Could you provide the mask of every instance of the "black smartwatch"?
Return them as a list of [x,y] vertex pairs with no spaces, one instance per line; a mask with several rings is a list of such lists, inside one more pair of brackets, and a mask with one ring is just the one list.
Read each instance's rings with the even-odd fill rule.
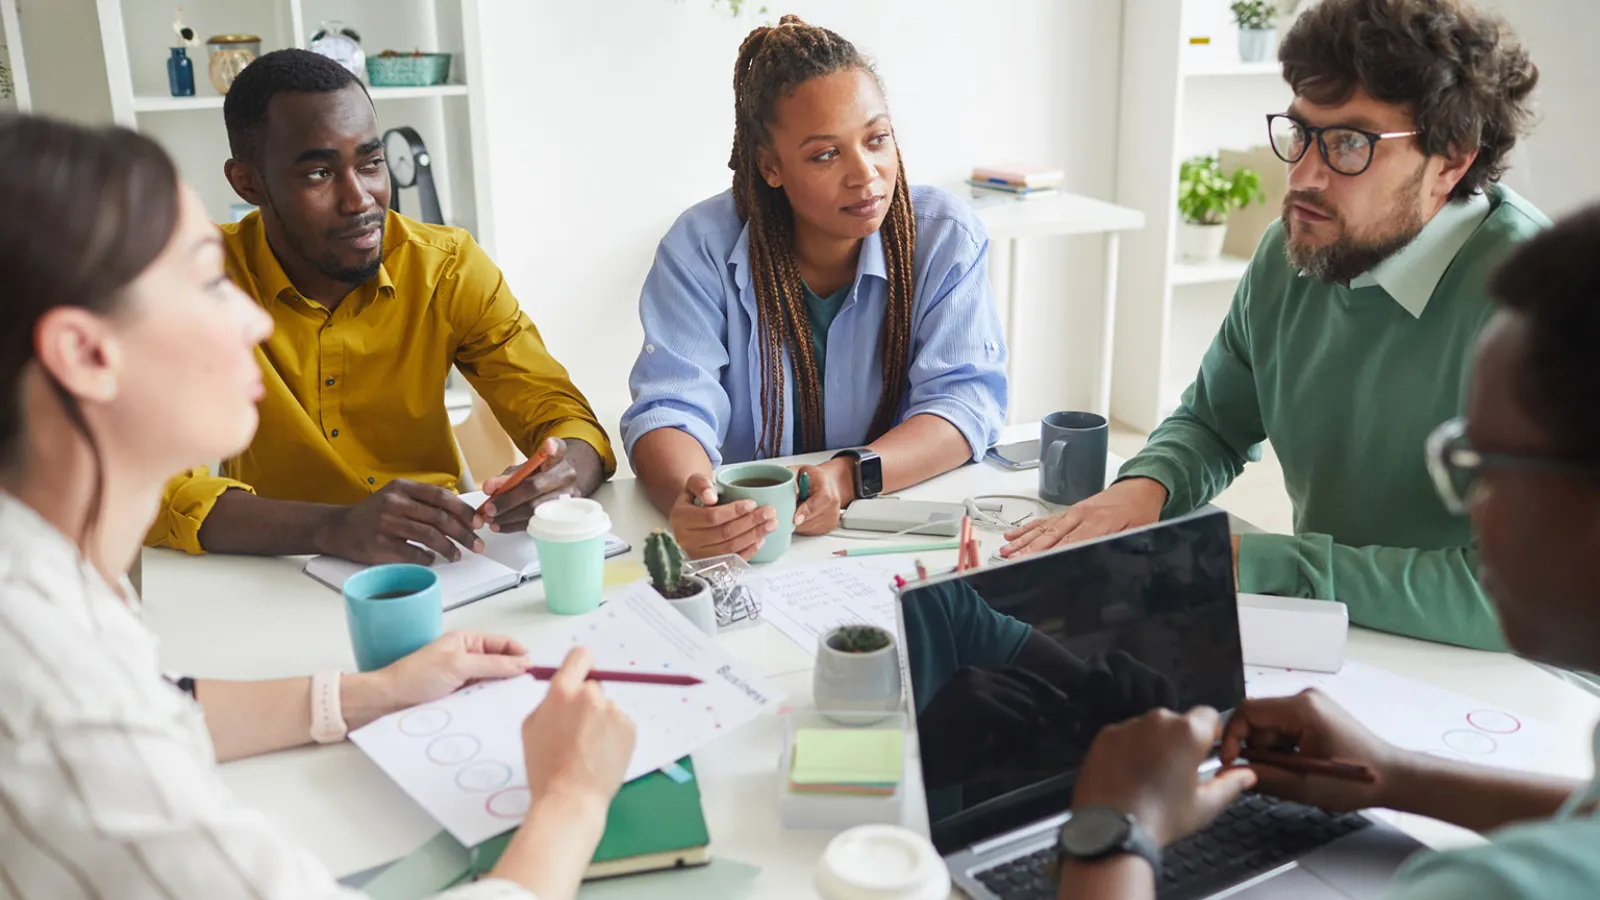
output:
[[833,458],[850,457],[854,462],[852,467],[855,495],[858,500],[876,497],[883,491],[882,464],[880,456],[869,449],[863,447],[839,451]]
[[1136,854],[1150,863],[1158,880],[1162,869],[1162,853],[1156,842],[1132,817],[1108,806],[1091,805],[1072,810],[1071,817],[1061,827],[1058,837],[1058,857],[1061,862],[1072,860],[1088,862],[1128,853]]

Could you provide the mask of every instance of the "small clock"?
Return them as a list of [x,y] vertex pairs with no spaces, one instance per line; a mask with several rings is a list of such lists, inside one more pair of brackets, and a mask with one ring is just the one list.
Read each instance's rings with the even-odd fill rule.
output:
[[431,167],[431,157],[417,132],[410,127],[401,126],[384,133],[383,140],[386,160],[392,184],[390,208],[397,213],[401,212],[399,189],[416,187],[421,214],[416,217],[423,222],[442,225],[444,222]]
[[366,76],[365,54],[359,43],[360,33],[338,21],[323,22],[318,31],[312,35],[308,44],[309,50],[334,60],[358,78],[364,80]]

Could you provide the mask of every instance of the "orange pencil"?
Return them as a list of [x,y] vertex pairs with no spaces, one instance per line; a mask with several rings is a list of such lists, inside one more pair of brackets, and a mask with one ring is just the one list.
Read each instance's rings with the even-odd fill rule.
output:
[[969,565],[969,558],[968,547],[972,537],[972,525],[970,516],[963,516],[960,531],[960,546],[958,554],[957,572],[965,572]]
[[491,500],[510,491],[535,472],[547,461],[547,453],[541,448],[536,454],[523,463],[494,493],[489,496]]

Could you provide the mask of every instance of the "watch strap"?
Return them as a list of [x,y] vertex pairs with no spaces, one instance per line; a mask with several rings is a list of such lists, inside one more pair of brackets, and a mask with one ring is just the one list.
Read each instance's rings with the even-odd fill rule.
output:
[[345,739],[348,729],[342,713],[340,692],[342,673],[336,670],[317,672],[311,679],[311,721],[310,736],[315,743],[322,744],[335,743]]
[[1140,824],[1134,817],[1110,807],[1094,807],[1098,813],[1109,814],[1120,817],[1127,825],[1126,834],[1119,843],[1111,843],[1095,851],[1073,852],[1067,848],[1065,839],[1066,829],[1072,826],[1070,821],[1062,827],[1062,839],[1058,841],[1057,851],[1058,861],[1071,860],[1085,862],[1092,862],[1130,853],[1145,859],[1151,866],[1157,878],[1161,875],[1163,862],[1161,845]]
[[862,474],[862,466],[865,461],[881,459],[877,453],[865,447],[843,449],[837,452],[832,458],[836,459],[846,457],[852,460],[852,478],[855,497],[859,499],[866,499],[877,496],[879,491],[866,491]]

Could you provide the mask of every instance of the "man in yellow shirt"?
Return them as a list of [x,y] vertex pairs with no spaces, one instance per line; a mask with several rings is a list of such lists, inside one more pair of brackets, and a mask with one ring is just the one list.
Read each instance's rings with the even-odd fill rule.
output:
[[[455,560],[461,546],[480,548],[474,529],[522,530],[537,503],[561,494],[591,494],[616,465],[609,441],[586,400],[551,356],[491,260],[463,230],[415,222],[389,210],[390,185],[376,113],[363,85],[337,63],[306,51],[284,49],[256,59],[232,85],[224,108],[232,155],[224,171],[237,194],[261,210],[223,229],[228,275],[272,314],[276,333],[258,350],[264,381],[260,426],[253,444],[214,476],[201,468],[172,479],[147,542],[198,552],[269,554],[330,553],[360,562],[431,561],[414,542]],[[453,493],[462,469],[443,400],[443,384],[452,364],[467,377],[524,454],[543,449],[551,459],[536,476],[475,511]],[[504,474],[482,483],[491,494],[504,481]]]

